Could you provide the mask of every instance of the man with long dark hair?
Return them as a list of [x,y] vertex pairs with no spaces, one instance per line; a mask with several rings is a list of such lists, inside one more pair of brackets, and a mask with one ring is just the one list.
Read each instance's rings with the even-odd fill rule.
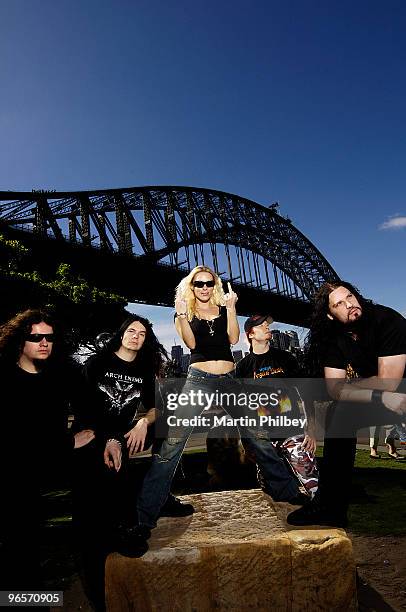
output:
[[327,420],[322,469],[320,475],[318,492],[312,502],[290,514],[287,520],[290,525],[323,524],[321,525],[346,526],[350,484],[355,457],[357,429],[366,426],[401,422],[406,413],[406,394],[397,392],[402,390],[401,384],[406,375],[406,320],[396,311],[365,299],[354,286],[344,281],[325,283],[316,295],[308,349],[308,362],[311,376],[325,376],[329,396],[335,400]]
[[42,518],[41,503],[41,491],[55,485],[66,484],[66,469],[74,447],[78,448],[90,442],[94,436],[91,430],[77,432],[74,436],[68,429],[69,404],[74,386],[69,377],[69,365],[63,350],[63,335],[59,333],[54,320],[48,312],[39,310],[27,310],[18,314],[0,327],[0,384],[2,391],[2,444],[3,462],[0,475],[2,494],[2,502],[0,508],[0,581],[2,589],[15,590],[40,589],[41,585],[39,557],[39,530]]
[[[82,485],[81,492],[77,497],[79,508],[79,523],[85,524],[87,532],[90,525],[98,529],[98,536],[105,537],[106,530],[112,532],[112,540],[106,545],[120,551],[125,544],[120,537],[120,527],[134,522],[136,495],[135,494],[133,473],[130,469],[128,456],[148,448],[154,441],[154,424],[159,415],[155,405],[155,381],[161,372],[167,353],[154,334],[152,324],[146,318],[133,314],[126,319],[100,352],[88,360],[83,368],[86,382],[86,398],[87,414],[77,415],[80,423],[95,430],[96,437],[93,443],[81,453],[77,454],[78,471]],[[185,516],[193,512],[193,508],[170,496],[161,516]]]

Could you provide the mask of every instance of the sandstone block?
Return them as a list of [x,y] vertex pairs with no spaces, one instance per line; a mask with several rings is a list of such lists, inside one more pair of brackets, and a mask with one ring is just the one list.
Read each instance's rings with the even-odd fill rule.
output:
[[108,612],[204,612],[224,610],[238,612],[247,610],[293,612],[300,610],[319,611],[347,611],[356,610],[355,566],[350,541],[342,529],[292,529],[285,524],[286,514],[293,508],[288,504],[274,502],[260,490],[243,490],[190,495],[182,498],[195,506],[196,514],[185,518],[162,518],[153,532],[148,553],[139,559],[128,559],[116,553],[109,556],[106,563],[106,602]]

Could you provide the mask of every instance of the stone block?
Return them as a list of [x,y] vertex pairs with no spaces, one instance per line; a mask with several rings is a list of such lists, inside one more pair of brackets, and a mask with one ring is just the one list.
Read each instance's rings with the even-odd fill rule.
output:
[[190,495],[182,498],[195,506],[196,512],[192,517],[160,519],[150,541],[150,550],[140,559],[130,559],[116,553],[109,555],[106,564],[106,602],[108,612],[204,612],[225,610],[235,612],[254,610],[260,611],[295,612],[299,610],[326,611],[356,610],[355,566],[350,541],[342,529],[293,529],[285,524],[286,514],[293,508],[288,504],[275,502],[260,490],[243,490]]

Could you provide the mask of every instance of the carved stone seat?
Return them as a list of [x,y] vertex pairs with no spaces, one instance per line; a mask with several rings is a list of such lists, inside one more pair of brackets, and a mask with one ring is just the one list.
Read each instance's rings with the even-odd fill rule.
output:
[[140,559],[125,558],[117,553],[109,555],[106,564],[106,603],[108,612],[167,612],[208,612],[212,610],[243,611],[249,610],[266,611],[344,611],[357,610],[355,568],[351,543],[344,530],[325,528],[298,529],[287,526],[284,519],[293,506],[285,503],[276,503],[259,490],[244,490],[190,495],[182,498],[195,506],[196,511],[193,516],[184,518],[162,518],[153,532],[148,553]]

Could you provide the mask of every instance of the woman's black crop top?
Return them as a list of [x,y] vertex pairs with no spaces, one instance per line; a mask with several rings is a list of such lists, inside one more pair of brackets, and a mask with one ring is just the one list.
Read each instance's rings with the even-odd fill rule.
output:
[[[194,317],[190,323],[190,325],[195,337],[196,345],[194,349],[191,349],[191,357],[190,364],[207,361],[216,360],[221,360],[234,362],[227,333],[227,312],[226,307],[220,307],[220,313],[218,317],[210,321]],[[210,332],[211,328],[214,332],[211,336]]]

